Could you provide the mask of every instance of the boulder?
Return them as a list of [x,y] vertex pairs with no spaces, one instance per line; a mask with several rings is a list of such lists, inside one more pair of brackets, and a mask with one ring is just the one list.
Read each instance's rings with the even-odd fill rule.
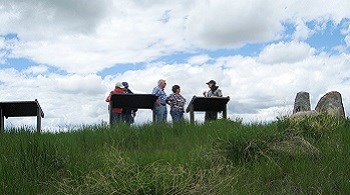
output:
[[314,110],[310,110],[308,111],[302,111],[295,113],[290,116],[290,118],[295,119],[302,119],[306,117],[311,117],[319,115],[320,114],[316,111]]
[[311,110],[310,97],[308,92],[301,91],[303,92],[298,92],[296,96],[294,105],[293,114],[297,113],[298,112],[302,112],[309,111]]
[[342,117],[345,118],[345,113],[342,101],[342,98],[340,93],[336,91],[332,91],[327,93],[319,100],[315,109],[316,111],[320,113],[325,113],[334,116]]

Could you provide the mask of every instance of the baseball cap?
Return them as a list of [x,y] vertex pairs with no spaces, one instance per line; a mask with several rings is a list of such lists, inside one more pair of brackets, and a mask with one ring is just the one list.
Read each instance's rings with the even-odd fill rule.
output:
[[115,87],[123,88],[125,87],[121,84],[123,83],[118,82],[115,84]]
[[122,82],[121,84],[125,87],[129,87],[129,86],[128,82]]

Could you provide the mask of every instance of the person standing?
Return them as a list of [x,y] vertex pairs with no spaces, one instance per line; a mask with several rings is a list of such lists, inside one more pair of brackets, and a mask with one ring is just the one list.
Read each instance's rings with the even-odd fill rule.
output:
[[[123,121],[122,116],[123,109],[121,108],[113,108],[111,114],[112,115],[111,117],[112,123],[118,123]],[[124,93],[124,86],[119,82],[118,81],[115,85],[115,89],[114,90],[110,92],[105,101],[108,102],[110,102],[112,94],[120,94]],[[112,108],[108,107],[108,111],[109,110]]]
[[[204,97],[222,97],[223,95],[221,89],[219,89],[219,86],[217,86],[215,81],[214,80],[210,80],[210,81],[206,83],[208,85],[209,89],[210,90],[206,91],[203,93]],[[205,121],[212,120],[216,120],[217,118],[217,112],[215,111],[207,111],[205,114]]]
[[[122,115],[123,119],[122,117],[123,122],[125,122],[125,123],[130,125],[130,124],[134,123],[134,118],[136,115],[137,109],[124,108],[122,112],[123,116]],[[129,85],[128,82],[122,82],[122,84],[124,87],[124,93],[129,94],[133,94],[133,92],[129,89]]]
[[178,85],[174,85],[172,88],[173,93],[167,97],[166,101],[170,106],[170,114],[172,118],[173,122],[179,122],[183,120],[184,108],[186,100],[180,93],[180,86]]
[[154,111],[155,117],[155,122],[158,123],[166,122],[167,117],[167,113],[166,100],[167,96],[164,90],[166,86],[166,81],[162,79],[161,78],[158,82],[158,85],[153,89],[152,94],[154,94],[158,97],[155,103],[155,107]]

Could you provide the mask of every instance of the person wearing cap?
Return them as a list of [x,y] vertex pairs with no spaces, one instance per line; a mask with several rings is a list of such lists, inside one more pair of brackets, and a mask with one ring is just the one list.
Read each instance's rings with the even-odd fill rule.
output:
[[[124,108],[122,112],[123,116],[122,115],[123,119],[122,119],[126,124],[130,124],[134,123],[134,118],[136,115],[137,109],[132,109]],[[133,94],[133,92],[129,89],[129,85],[128,82],[122,82],[122,84],[124,87],[124,93],[129,94]]]
[[[118,123],[123,121],[122,115],[123,109],[121,108],[113,108],[112,111],[112,123]],[[115,85],[115,89],[114,90],[110,92],[105,101],[108,102],[110,102],[112,94],[120,94],[124,93],[124,87],[121,82],[117,82]],[[107,108],[110,109],[110,107]]]
[[170,114],[172,118],[173,122],[179,122],[183,120],[183,116],[186,99],[180,94],[180,86],[178,85],[174,85],[172,88],[173,93],[167,97],[166,101],[170,106]]
[[[215,81],[213,80],[211,80],[206,83],[208,85],[209,89],[210,90],[206,91],[203,93],[204,97],[222,97],[223,95],[221,89],[219,89],[219,86],[217,86]],[[205,121],[212,120],[216,120],[217,118],[217,112],[213,111],[207,111],[205,114]]]
[[155,103],[155,110],[154,108],[155,116],[155,122],[158,123],[166,122],[167,117],[167,113],[166,100],[167,96],[164,90],[166,86],[166,81],[162,79],[161,78],[158,82],[158,85],[153,89],[152,94],[154,94],[158,97]]

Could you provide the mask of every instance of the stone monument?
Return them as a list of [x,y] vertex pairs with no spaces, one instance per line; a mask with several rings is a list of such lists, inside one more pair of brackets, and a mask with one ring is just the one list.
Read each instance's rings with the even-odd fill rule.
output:
[[320,113],[325,113],[331,115],[345,118],[345,113],[342,101],[342,98],[340,93],[336,91],[332,91],[327,93],[319,100],[315,109],[315,110]]
[[293,114],[300,112],[310,111],[311,109],[310,97],[308,92],[300,91],[302,92],[298,92],[296,96],[294,105]]

